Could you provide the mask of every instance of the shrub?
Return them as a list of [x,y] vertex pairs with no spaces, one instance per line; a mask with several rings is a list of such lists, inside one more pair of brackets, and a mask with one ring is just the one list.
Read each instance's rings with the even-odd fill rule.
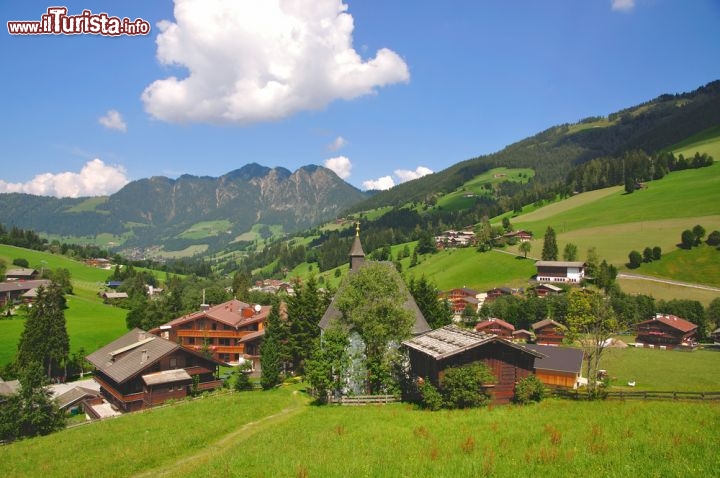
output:
[[637,268],[641,265],[643,258],[639,251],[634,250],[629,253],[628,258],[629,258],[628,267],[633,269]]
[[434,385],[427,380],[420,383],[418,386],[421,398],[421,404],[423,408],[434,411],[439,410],[443,405],[443,397]]
[[720,245],[720,231],[716,230],[713,230],[708,236],[707,241],[706,239],[707,244],[713,246]]
[[441,390],[444,400],[445,406],[449,408],[466,408],[484,406],[488,401],[489,397],[487,393],[483,391],[483,385],[494,382],[494,378],[488,367],[481,363],[476,363],[468,365],[451,367],[446,369],[441,384]]
[[540,402],[546,397],[546,390],[544,385],[535,375],[531,375],[517,382],[515,389],[515,403],[526,404],[532,402]]

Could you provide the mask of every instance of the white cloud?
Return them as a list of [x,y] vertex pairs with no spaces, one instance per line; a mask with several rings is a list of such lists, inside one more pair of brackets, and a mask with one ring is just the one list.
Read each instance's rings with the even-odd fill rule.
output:
[[87,162],[79,173],[69,172],[64,172],[56,174],[46,173],[37,175],[27,183],[10,183],[0,180],[0,192],[7,193],[17,192],[43,196],[72,197],[101,196],[115,193],[129,182],[125,169],[121,166],[106,165],[101,159],[94,159]]
[[425,166],[419,166],[414,170],[405,170],[401,169],[395,170],[393,174],[395,178],[394,180],[390,175],[379,178],[375,180],[367,180],[362,183],[362,188],[366,190],[374,189],[375,190],[384,190],[389,189],[397,184],[416,179],[434,172]]
[[105,116],[99,117],[99,123],[105,127],[109,129],[117,130],[123,132],[127,132],[127,126],[121,115],[118,111],[113,109],[108,111]]
[[414,171],[408,170],[395,170],[394,175],[398,178],[400,183],[420,178],[421,177],[433,173],[432,169],[422,166],[418,166]]
[[341,136],[337,136],[334,141],[327,146],[327,149],[332,152],[340,150],[348,144],[347,140]]
[[375,93],[377,87],[409,81],[408,67],[398,54],[387,48],[379,49],[374,58],[364,59],[352,46],[353,18],[341,0],[175,0],[174,22],[164,20],[158,23],[157,57],[162,64],[186,69],[188,73],[184,79],[173,76],[155,81],[144,90],[142,97],[147,112],[157,119],[174,122],[248,123],[280,119],[300,111],[321,109],[336,99],[350,99]]
[[611,0],[611,9],[614,11],[628,11],[632,10],[635,6],[635,0]]
[[341,179],[345,179],[350,176],[352,167],[351,161],[347,157],[343,156],[339,156],[337,157],[329,158],[324,162],[324,166],[329,169],[336,173]]
[[392,188],[395,184],[392,178],[388,175],[374,180],[367,180],[362,183],[362,188],[366,190],[384,190]]

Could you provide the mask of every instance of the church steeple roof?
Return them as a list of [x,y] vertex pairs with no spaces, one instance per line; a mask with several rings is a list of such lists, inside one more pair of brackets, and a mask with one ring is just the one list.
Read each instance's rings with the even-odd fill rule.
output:
[[350,270],[353,271],[358,269],[363,263],[365,258],[365,254],[363,250],[360,238],[360,223],[356,221],[356,235],[349,254],[350,260]]

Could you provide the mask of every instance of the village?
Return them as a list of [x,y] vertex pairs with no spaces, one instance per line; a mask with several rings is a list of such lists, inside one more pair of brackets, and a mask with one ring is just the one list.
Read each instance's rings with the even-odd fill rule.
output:
[[[147,331],[135,328],[85,357],[93,369],[78,382],[54,383],[49,387],[60,409],[71,415],[84,414],[88,420],[102,419],[149,408],[226,387],[233,370],[242,366],[243,373],[256,378],[263,375],[262,345],[273,306],[247,303],[235,299],[219,304],[202,304],[197,311],[180,317]],[[483,363],[494,377],[484,388],[492,404],[506,404],[516,402],[516,387],[524,379],[533,375],[550,391],[581,390],[593,383],[600,384],[609,371],[589,367],[588,350],[581,340],[568,341],[568,326],[548,317],[530,324],[527,328],[518,328],[501,317],[477,318],[481,307],[501,297],[528,294],[545,298],[567,293],[569,287],[581,292],[580,284],[585,280],[585,263],[578,261],[537,261],[536,279],[529,291],[501,286],[482,292],[463,287],[441,292],[437,299],[451,307],[453,322],[432,330],[407,288],[401,287],[402,306],[412,318],[410,336],[399,346],[409,357],[409,371],[414,381],[429,382],[440,388],[446,371],[454,367]],[[659,313],[634,325],[634,342],[626,343],[608,336],[599,347],[638,347],[688,351],[697,347],[697,325],[675,315]],[[36,298],[38,288],[47,286],[49,281],[37,278],[38,270],[19,268],[7,270],[5,281],[0,283],[0,299],[3,303],[22,302],[29,304]],[[350,277],[374,262],[366,260],[358,229],[349,257]],[[334,394],[367,396],[369,391],[364,380],[354,383],[350,371]],[[292,284],[277,280],[268,280],[253,286],[257,290],[286,296],[294,294]],[[321,335],[344,315],[333,300],[323,316],[316,319]],[[110,304],[127,298],[127,294],[113,291],[119,284],[108,282],[106,290],[99,293]],[[0,381],[0,397],[18,392],[19,381]],[[470,236],[449,233],[437,239],[447,247],[453,238]],[[391,263],[378,263],[389,276],[399,276]],[[147,295],[162,294],[162,288],[148,287]],[[451,247],[466,247],[472,240],[463,239]],[[719,328],[711,336],[720,342]]]

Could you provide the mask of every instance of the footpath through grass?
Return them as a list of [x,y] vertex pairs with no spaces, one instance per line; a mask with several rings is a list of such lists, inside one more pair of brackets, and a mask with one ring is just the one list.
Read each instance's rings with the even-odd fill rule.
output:
[[[520,407],[510,406],[462,411],[424,412],[404,404],[376,407],[335,407],[313,408],[289,421],[280,430],[266,431],[243,447],[243,451],[212,463],[210,468],[197,468],[193,476],[217,476],[225,470],[243,470],[243,476],[256,477],[292,476],[360,477],[511,476],[708,476],[716,472],[716,445],[720,436],[720,406],[704,404],[600,402],[588,403],[550,400],[535,406]],[[263,450],[283,450],[269,457]],[[656,417],[673,417],[661,421]]]
[[717,444],[720,440],[720,403],[629,401],[578,402],[551,398],[538,405],[493,407],[481,409],[433,412],[422,411],[409,404],[358,407],[312,406],[298,384],[269,392],[243,392],[214,396],[66,430],[55,434],[0,447],[0,459],[5,477],[42,476],[46,478],[75,476],[100,477],[206,477],[229,476],[258,477],[324,477],[545,476],[712,476],[717,470]]
[[[216,453],[240,453],[255,432],[267,427],[277,426],[277,422],[303,409],[307,399],[288,388],[268,392],[229,393],[201,398],[143,412],[131,414],[66,430],[47,436],[23,441],[0,447],[0,458],[4,477],[98,477],[159,476],[170,470],[179,470],[184,462],[205,463]],[[233,471],[218,476],[234,476]]]

